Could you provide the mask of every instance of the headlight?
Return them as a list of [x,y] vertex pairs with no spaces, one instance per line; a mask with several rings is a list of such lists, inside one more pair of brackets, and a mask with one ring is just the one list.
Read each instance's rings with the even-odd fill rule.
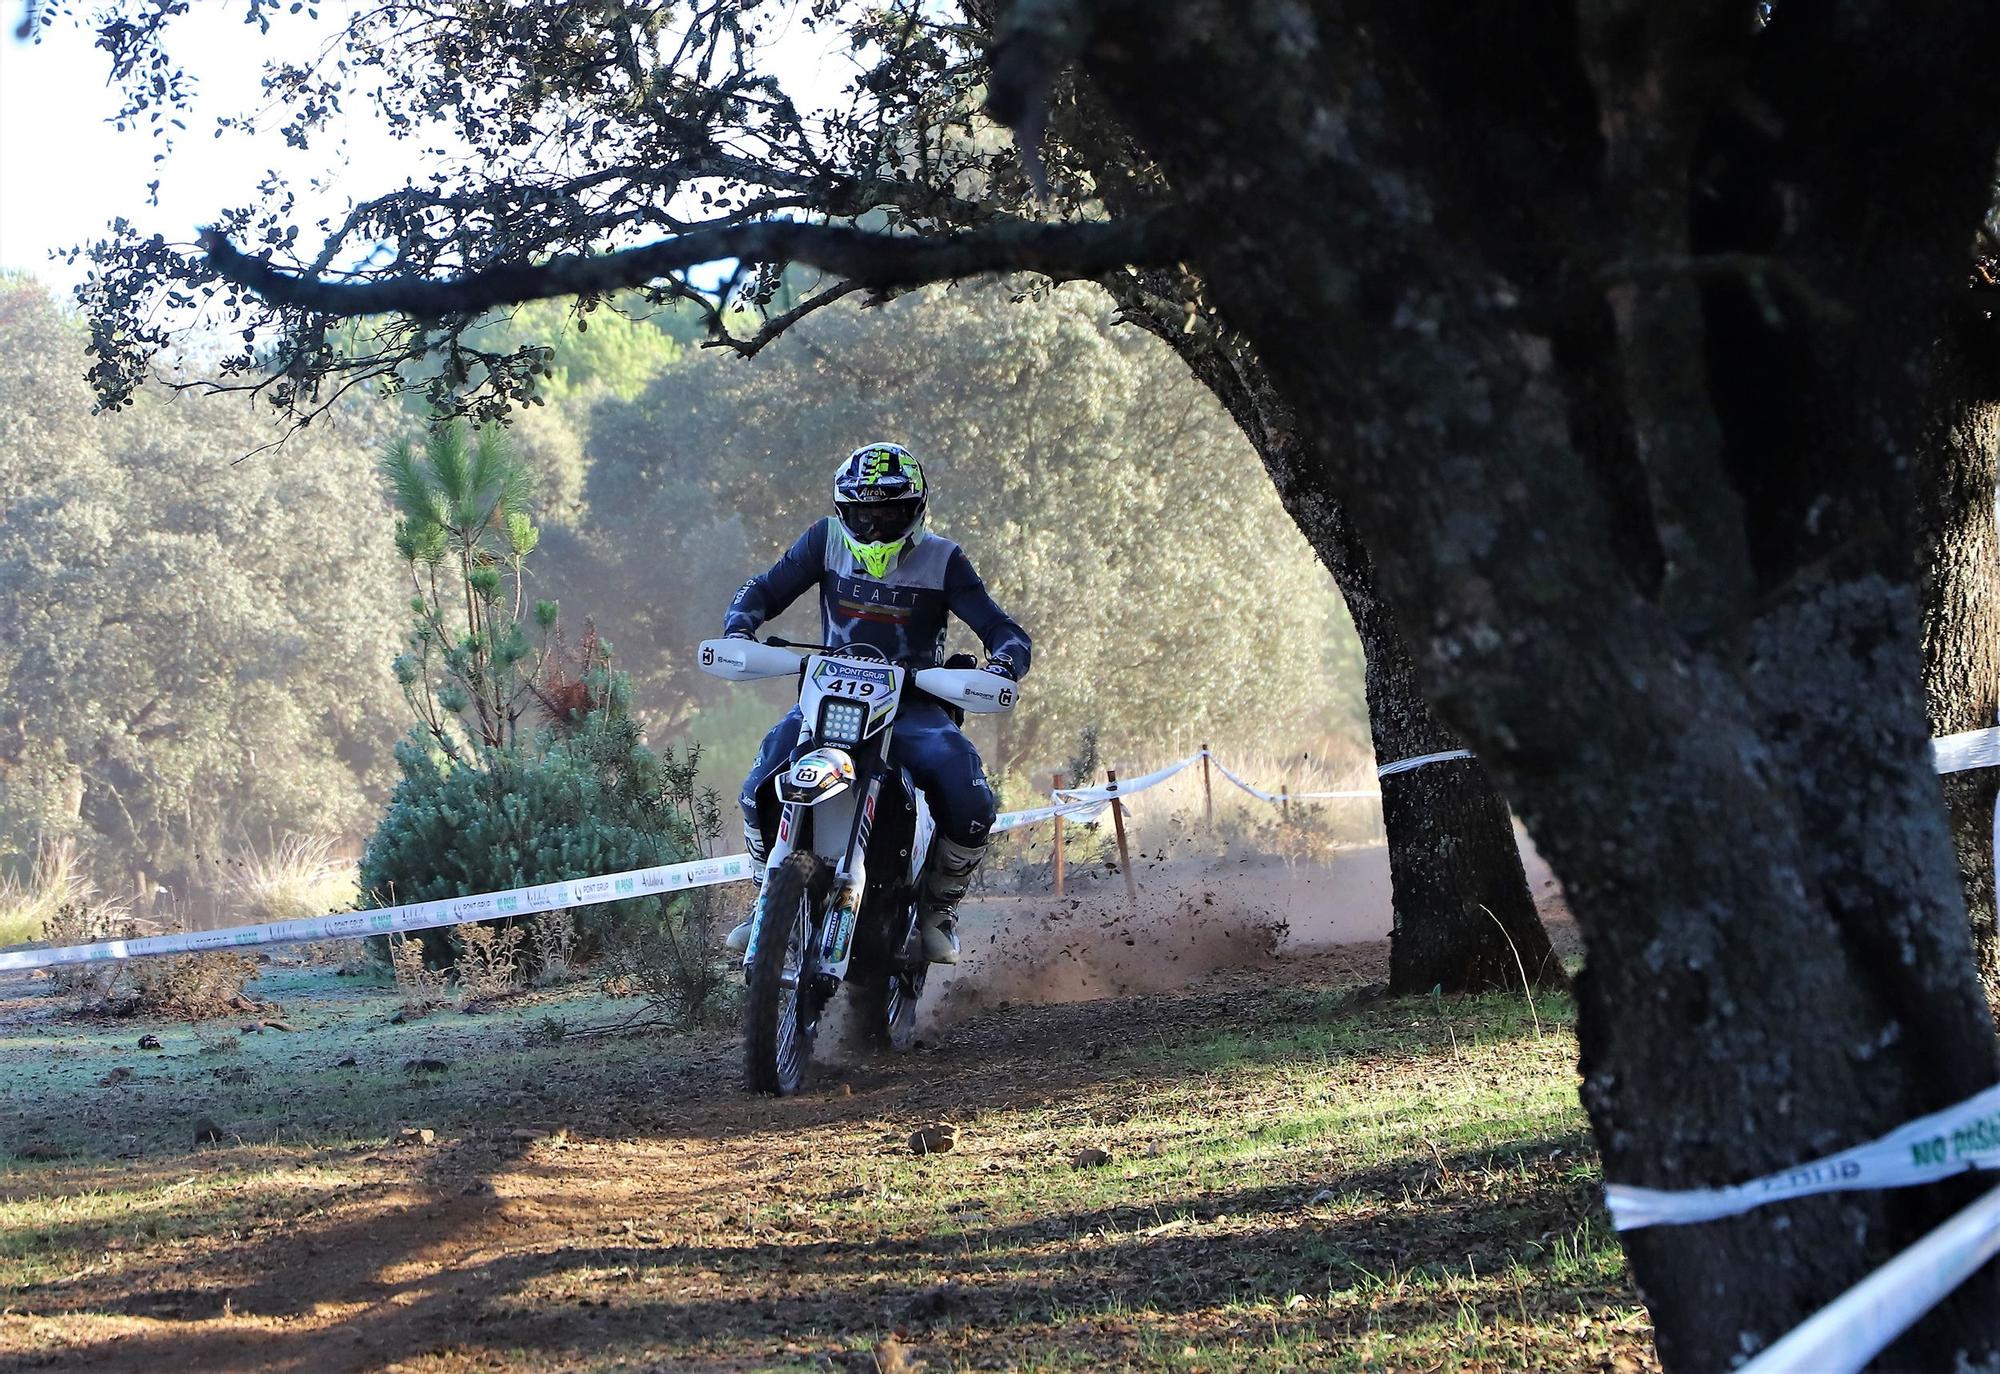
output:
[[866,725],[867,711],[863,705],[833,698],[823,700],[817,736],[820,743],[853,746],[860,742]]

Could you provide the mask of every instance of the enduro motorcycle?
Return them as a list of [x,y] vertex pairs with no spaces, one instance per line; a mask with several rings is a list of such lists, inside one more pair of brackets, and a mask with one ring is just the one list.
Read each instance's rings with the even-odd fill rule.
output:
[[1011,680],[977,668],[950,666],[907,672],[870,647],[803,645],[773,637],[764,643],[742,638],[707,640],[699,645],[699,667],[732,682],[798,676],[802,728],[790,765],[765,782],[765,802],[774,790],[779,813],[744,961],[747,989],[746,1078],[752,1091],[789,1096],[803,1083],[823,1011],[845,983],[868,1033],[878,1044],[905,1051],[915,1039],[917,1008],[928,970],[917,920],[916,896],[935,828],[927,801],[892,752],[893,726],[906,691],[915,689],[957,712],[992,713],[1012,710],[1019,690]]

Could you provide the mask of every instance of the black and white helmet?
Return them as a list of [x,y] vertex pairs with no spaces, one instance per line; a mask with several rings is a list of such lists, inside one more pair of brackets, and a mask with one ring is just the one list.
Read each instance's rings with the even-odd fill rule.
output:
[[911,542],[920,537],[927,506],[927,484],[920,464],[901,445],[881,441],[856,448],[838,468],[833,481],[833,502],[847,545],[875,577],[883,576],[892,560]]

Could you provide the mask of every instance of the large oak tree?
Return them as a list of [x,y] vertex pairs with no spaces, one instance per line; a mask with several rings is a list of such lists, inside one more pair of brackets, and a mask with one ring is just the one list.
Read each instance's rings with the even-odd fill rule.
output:
[[[1137,253],[1112,241],[1073,258],[1038,223],[1098,219],[1157,194],[1159,164],[1068,82],[1060,120],[1028,159],[980,112],[993,7],[810,5],[806,22],[846,36],[864,58],[851,103],[802,114],[763,66],[762,26],[800,6],[634,0],[568,8],[460,0],[447,5],[370,5],[346,21],[345,40],[308,61],[274,63],[269,83],[289,143],[317,148],[362,76],[390,126],[438,151],[429,181],[369,197],[301,239],[301,217],[278,170],[267,173],[259,200],[218,214],[222,227],[308,269],[351,268],[351,280],[515,268],[555,251],[613,244],[641,231],[674,233],[679,264],[617,271],[656,300],[693,304],[707,319],[711,343],[753,355],[810,314],[860,289],[841,273],[800,296],[788,291],[781,246],[747,250],[740,234],[787,236],[772,216],[814,216],[942,236],[965,228],[1044,247],[1033,264],[1050,277],[1098,277],[1137,323],[1162,337],[1236,418],[1287,496],[1328,504],[1282,479],[1297,432],[1249,343],[1206,303],[1197,274],[1105,271]],[[1345,597],[1362,640],[1374,742],[1381,763],[1440,754],[1444,760],[1382,780],[1395,916],[1391,985],[1398,990],[1471,989],[1563,980],[1527,888],[1510,816],[1482,766],[1417,691],[1409,652],[1353,526],[1328,507],[1318,552]],[[490,415],[549,394],[551,359],[537,341],[509,348],[475,310],[434,300],[428,320],[392,310],[357,327],[283,310],[271,348],[246,347],[192,384],[260,392],[305,420],[356,382],[420,392],[441,410]],[[202,261],[125,223],[90,254],[101,270],[85,290],[99,324],[96,384],[115,404],[192,316],[221,320],[256,343],[259,319]],[[161,132],[188,88],[169,45],[171,10],[122,6],[99,32],[129,95],[128,119]],[[720,230],[753,259],[719,290],[693,271]],[[280,5],[245,0],[251,14],[270,21]],[[238,136],[248,124],[230,117],[216,132]],[[587,289],[578,308],[587,315],[601,303]]]
[[[1742,1180],[1869,1137],[1993,1082],[1996,1044],[1974,971],[1944,808],[1927,753],[1910,480],[1938,338],[2000,140],[2000,112],[1987,97],[1981,14],[1939,2],[1785,0],[1780,6],[1592,0],[1502,8],[1391,0],[1019,0],[993,59],[992,108],[1035,148],[1057,74],[1073,67],[1162,172],[1154,204],[1060,224],[996,214],[937,238],[769,219],[783,205],[741,203],[738,224],[648,224],[667,238],[636,250],[471,264],[442,253],[357,284],[325,279],[339,244],[294,275],[212,238],[205,268],[280,305],[308,376],[324,319],[386,309],[446,321],[500,300],[653,281],[716,256],[812,262],[866,288],[1012,267],[1075,275],[1186,262],[1262,362],[1304,441],[1277,475],[1323,555],[1336,502],[1363,536],[1432,707],[1476,749],[1563,878],[1590,951],[1578,992],[1586,1101],[1609,1178],[1674,1188]],[[1696,1227],[1639,1231],[1627,1246],[1671,1366],[1716,1369],[1764,1345],[1944,1214],[1960,1187],[1811,1198]],[[1916,1328],[1895,1357],[1926,1368],[2000,1359],[1991,1279],[1978,1279]],[[635,72],[634,99],[703,99]],[[867,210],[867,177],[835,183]]]

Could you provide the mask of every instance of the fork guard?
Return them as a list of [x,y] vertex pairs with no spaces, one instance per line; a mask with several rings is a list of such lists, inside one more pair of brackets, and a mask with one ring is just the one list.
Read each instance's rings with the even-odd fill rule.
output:
[[814,749],[799,758],[777,779],[777,790],[781,802],[812,806],[845,792],[853,783],[857,773],[851,757],[845,750],[827,747]]

